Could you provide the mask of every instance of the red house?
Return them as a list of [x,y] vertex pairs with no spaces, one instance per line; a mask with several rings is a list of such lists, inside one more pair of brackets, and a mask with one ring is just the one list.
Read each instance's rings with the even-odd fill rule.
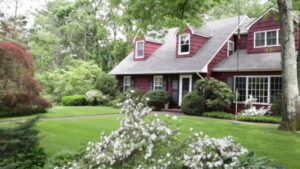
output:
[[[171,105],[180,107],[183,95],[193,90],[194,83],[199,79],[206,77],[213,77],[225,82],[234,89],[238,89],[240,96],[238,102],[240,106],[244,105],[244,101],[251,95],[257,99],[256,105],[271,105],[277,92],[281,92],[281,63],[280,29],[277,9],[270,9],[261,16],[257,18],[250,18],[244,15],[240,16],[240,25],[238,25],[238,17],[234,17],[213,21],[208,21],[200,28],[196,29],[192,27],[187,27],[183,33],[179,33],[177,28],[169,29],[163,40],[155,40],[147,37],[145,38],[138,37],[134,39],[134,50],[120,63],[109,73],[115,75],[119,82],[120,89],[124,91],[130,87],[139,88],[144,92],[161,89],[168,91],[171,97]],[[299,20],[295,18],[295,31],[296,47],[298,50],[299,40]],[[240,30],[239,51],[237,51],[237,35],[238,27]]]

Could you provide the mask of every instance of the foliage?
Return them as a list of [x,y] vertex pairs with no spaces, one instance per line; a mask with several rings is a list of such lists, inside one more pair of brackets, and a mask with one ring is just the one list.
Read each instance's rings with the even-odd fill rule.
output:
[[281,116],[282,106],[282,98],[281,94],[277,94],[275,97],[274,102],[272,105],[271,110],[274,115],[276,115]]
[[[279,116],[252,116],[238,115],[238,120],[240,121],[257,122],[274,123],[280,123],[280,121],[281,121]],[[202,114],[202,116],[207,117],[217,118],[222,119],[226,119],[233,120],[235,119],[235,115],[230,113],[222,112],[218,112],[214,111],[216,112],[206,112]]]
[[204,111],[203,104],[204,106],[204,100],[202,96],[197,93],[199,92],[195,91],[194,91],[187,93],[183,98],[181,105],[181,110],[184,114],[195,115],[201,115]]
[[250,152],[246,157],[241,160],[241,163],[243,167],[248,168],[261,168],[278,169],[282,169],[286,168],[282,166],[283,165],[273,164],[268,164],[272,161],[271,159],[267,157],[263,157],[257,158],[254,152]]
[[147,92],[144,96],[144,97],[146,100],[148,106],[152,108],[154,109],[152,110],[158,111],[162,109],[163,107],[164,109],[165,103],[166,105],[169,101],[169,96],[167,92],[163,90],[154,90]]
[[71,95],[69,96],[63,96],[62,99],[62,104],[65,106],[79,106],[86,105],[86,102],[85,95]]
[[35,114],[37,109],[41,110],[46,111],[46,109],[51,107],[51,102],[44,98],[40,96],[41,88],[40,84],[34,79],[34,75],[35,71],[34,61],[32,57],[21,45],[13,43],[5,42],[0,42],[0,100],[0,107],[5,109],[11,112],[15,115],[22,115],[23,110],[26,114]]
[[106,94],[105,96],[102,92],[95,90],[90,90],[92,91],[88,91],[85,95],[85,99],[88,104],[93,105],[107,105],[110,99]]
[[96,89],[100,91],[105,95],[107,95],[113,98],[115,98],[118,92],[117,86],[117,82],[115,78],[115,77],[112,76],[107,74],[101,74],[97,79],[95,86],[95,90]]
[[126,92],[122,95],[122,94],[120,95],[121,99],[121,100],[125,101],[127,98],[128,97],[139,100],[140,101],[141,101],[144,95],[143,91],[139,90],[141,89],[135,88],[128,88]]
[[186,24],[190,24],[194,26],[199,26],[203,18],[199,14],[205,13],[210,9],[218,5],[223,2],[228,2],[221,0],[208,1],[188,0],[184,1],[178,0],[177,1],[171,0],[159,0],[155,1],[149,0],[140,1],[132,0],[110,0],[112,8],[120,6],[123,10],[123,14],[121,18],[123,22],[128,23],[135,23],[137,27],[144,31],[151,30],[163,30],[166,28],[174,27],[178,27],[185,28]]
[[210,20],[214,20],[223,18],[236,16],[241,15],[246,15],[251,18],[255,18],[260,16],[264,11],[273,6],[275,6],[276,3],[275,3],[271,1],[267,1],[263,2],[259,0],[239,0],[238,2],[236,1],[229,1],[226,3],[222,3],[209,10],[207,13],[209,21]]
[[40,82],[44,88],[45,95],[50,94],[54,95],[56,101],[59,102],[62,96],[80,94],[84,94],[88,91],[93,89],[95,83],[98,76],[103,73],[97,65],[92,62],[88,62],[80,60],[71,60],[68,65],[60,69],[56,69],[56,70],[52,72],[48,72],[38,75],[37,77]]
[[[63,0],[48,1],[45,9],[36,12],[34,25],[27,39],[29,48],[37,62],[38,68],[42,71],[46,71],[55,69],[67,64],[70,59],[77,59],[87,61],[92,61],[98,65],[103,71],[109,71],[113,67],[128,54],[131,47],[131,42],[134,35],[127,36],[127,34],[132,34],[133,30],[131,25],[126,25],[126,32],[124,32],[125,24],[120,25],[118,13],[113,9],[109,9],[109,4],[107,1],[99,0],[77,0],[73,1]],[[118,32],[126,33],[126,37],[133,37],[125,40],[117,39]]]
[[38,130],[34,128],[36,122],[39,118],[35,118],[22,123],[15,127],[0,128],[0,167],[9,169],[10,168],[19,168],[23,169],[43,167],[47,157],[45,153],[43,148],[39,146],[39,142],[40,138],[38,136]]
[[221,81],[217,80],[213,78],[205,78],[199,80],[195,83],[195,87],[199,94],[199,95],[203,96],[205,103],[205,108],[209,110],[224,110],[228,108],[231,104],[234,96],[233,92],[229,86],[225,83]]

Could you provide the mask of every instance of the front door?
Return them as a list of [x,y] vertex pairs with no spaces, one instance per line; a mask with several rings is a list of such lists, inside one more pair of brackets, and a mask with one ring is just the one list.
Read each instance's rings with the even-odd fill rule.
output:
[[179,106],[181,106],[182,99],[185,94],[187,94],[187,93],[192,91],[192,75],[180,75],[179,91]]

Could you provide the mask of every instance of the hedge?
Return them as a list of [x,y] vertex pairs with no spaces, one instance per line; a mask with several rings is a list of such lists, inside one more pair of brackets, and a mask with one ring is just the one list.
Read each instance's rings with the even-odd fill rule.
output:
[[79,106],[86,105],[85,95],[73,95],[69,96],[63,96],[62,99],[62,104],[65,106]]
[[[240,121],[257,122],[274,123],[280,123],[281,119],[279,116],[248,116],[238,115],[238,120]],[[224,112],[205,112],[207,113],[203,113],[202,116],[207,117],[217,118],[221,119],[225,119],[234,120],[235,116],[236,115]]]

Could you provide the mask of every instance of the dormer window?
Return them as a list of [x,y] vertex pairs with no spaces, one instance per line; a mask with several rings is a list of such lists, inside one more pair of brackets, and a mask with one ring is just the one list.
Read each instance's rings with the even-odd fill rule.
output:
[[178,50],[179,55],[188,54],[189,54],[190,50],[190,34],[181,34],[179,37],[179,50],[178,48],[179,52]]
[[228,41],[228,49],[227,54],[228,58],[230,56],[234,53],[234,42],[232,41]]
[[279,38],[279,30],[277,29],[275,30],[271,30],[256,32],[254,34],[254,46],[255,48],[266,47],[278,46],[280,45]]
[[135,58],[143,58],[144,56],[144,41],[137,41],[136,43],[136,47]]

